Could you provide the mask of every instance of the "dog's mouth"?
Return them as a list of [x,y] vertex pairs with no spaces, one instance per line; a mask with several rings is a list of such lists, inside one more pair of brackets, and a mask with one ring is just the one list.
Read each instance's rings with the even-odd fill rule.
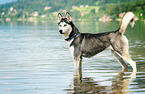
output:
[[62,30],[59,30],[60,34],[64,34]]

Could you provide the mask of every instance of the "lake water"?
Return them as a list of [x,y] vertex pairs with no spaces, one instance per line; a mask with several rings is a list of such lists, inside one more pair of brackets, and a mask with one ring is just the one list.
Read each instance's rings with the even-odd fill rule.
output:
[[[0,94],[109,94],[145,94],[145,21],[137,21],[134,28],[132,28],[129,25],[125,34],[129,40],[130,50],[130,55],[133,60],[137,62],[137,70],[136,77],[132,78],[130,75],[132,74],[132,69],[129,65],[128,72],[122,72],[121,66],[112,55],[110,50],[107,50],[97,55],[92,58],[87,59],[87,58],[83,59],[82,77],[74,77],[73,74],[73,61],[70,54],[67,43],[65,42],[63,38],[58,32],[57,22],[47,21],[49,22],[0,22]],[[96,33],[100,32],[116,30],[119,26],[119,22],[105,22],[105,23],[92,20],[86,21],[73,21],[81,32],[87,32]]]

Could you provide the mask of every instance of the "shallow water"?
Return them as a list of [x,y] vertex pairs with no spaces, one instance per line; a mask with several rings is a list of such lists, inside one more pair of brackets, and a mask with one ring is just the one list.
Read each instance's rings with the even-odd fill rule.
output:
[[[79,94],[84,94],[88,93],[93,94],[99,93],[108,94],[106,93],[115,94],[144,94],[145,92],[145,31],[145,22],[141,21],[137,21],[134,28],[132,28],[129,25],[125,34],[129,40],[130,50],[130,55],[135,62],[136,60],[137,64],[138,72],[136,73],[136,77],[132,78],[130,75],[132,74],[132,69],[129,65],[128,72],[123,72],[121,67],[119,63],[115,59],[112,55],[109,49],[99,54],[94,57],[89,59],[85,58],[83,60],[82,77],[73,77],[73,61],[70,54],[67,43],[64,40],[62,36],[58,33],[57,22],[0,22],[0,90],[1,94],[74,94],[72,93]],[[119,26],[119,22],[106,22],[106,23],[94,21],[76,21],[74,22],[81,32],[87,32],[96,33],[100,32],[116,30]]]

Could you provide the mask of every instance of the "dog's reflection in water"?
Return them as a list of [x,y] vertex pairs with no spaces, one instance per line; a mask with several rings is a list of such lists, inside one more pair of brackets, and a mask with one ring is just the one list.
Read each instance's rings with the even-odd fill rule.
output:
[[128,85],[129,87],[129,83],[131,83],[131,79],[135,79],[133,78],[135,75],[135,73],[133,73],[129,76],[128,77],[124,77],[125,75],[125,71],[120,72],[118,75],[112,78],[107,80],[107,81],[111,81],[112,83],[109,87],[106,82],[106,85],[100,85],[99,82],[95,81],[94,80],[93,78],[89,77],[84,77],[83,79],[82,74],[82,72],[80,68],[79,75],[80,76],[74,76],[72,83],[73,84],[71,84],[69,89],[67,89],[63,90],[67,92],[67,94],[109,94],[107,93],[116,94],[126,94],[130,93],[126,90],[129,90]]

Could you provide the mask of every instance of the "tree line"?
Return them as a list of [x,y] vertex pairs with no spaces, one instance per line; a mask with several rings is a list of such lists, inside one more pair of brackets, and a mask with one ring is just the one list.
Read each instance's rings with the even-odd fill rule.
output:
[[[97,12],[95,9],[91,9],[89,13],[83,16],[83,18],[95,18],[100,17],[105,14],[112,17],[113,19],[118,18],[119,13],[127,12],[128,11],[132,11],[141,19],[145,19],[145,0],[18,0],[13,2],[1,5],[0,6],[0,17],[6,17],[17,18],[21,18],[25,16],[26,17],[31,17],[32,13],[33,13],[36,11],[40,14],[38,15],[43,15],[45,14],[50,16],[54,16],[52,14],[53,12],[57,12],[61,10],[64,10],[71,11],[74,17],[78,18],[82,18],[81,14],[82,14],[81,8],[80,10],[72,10],[72,6],[76,6],[78,7],[81,5],[86,5],[90,6],[99,7],[99,9]],[[16,10],[14,11],[9,12],[11,7],[12,7]],[[45,10],[45,7],[51,7],[51,9],[49,9]]]
[[144,17],[145,13],[145,1],[143,0],[138,0],[140,1],[125,3],[116,4],[112,4],[102,5],[104,6],[100,7],[100,10],[98,11],[106,13],[107,15],[111,15],[113,19],[114,18],[117,18],[120,12],[121,13],[131,11],[133,11],[135,14],[137,16],[141,19],[145,19],[145,15]]

